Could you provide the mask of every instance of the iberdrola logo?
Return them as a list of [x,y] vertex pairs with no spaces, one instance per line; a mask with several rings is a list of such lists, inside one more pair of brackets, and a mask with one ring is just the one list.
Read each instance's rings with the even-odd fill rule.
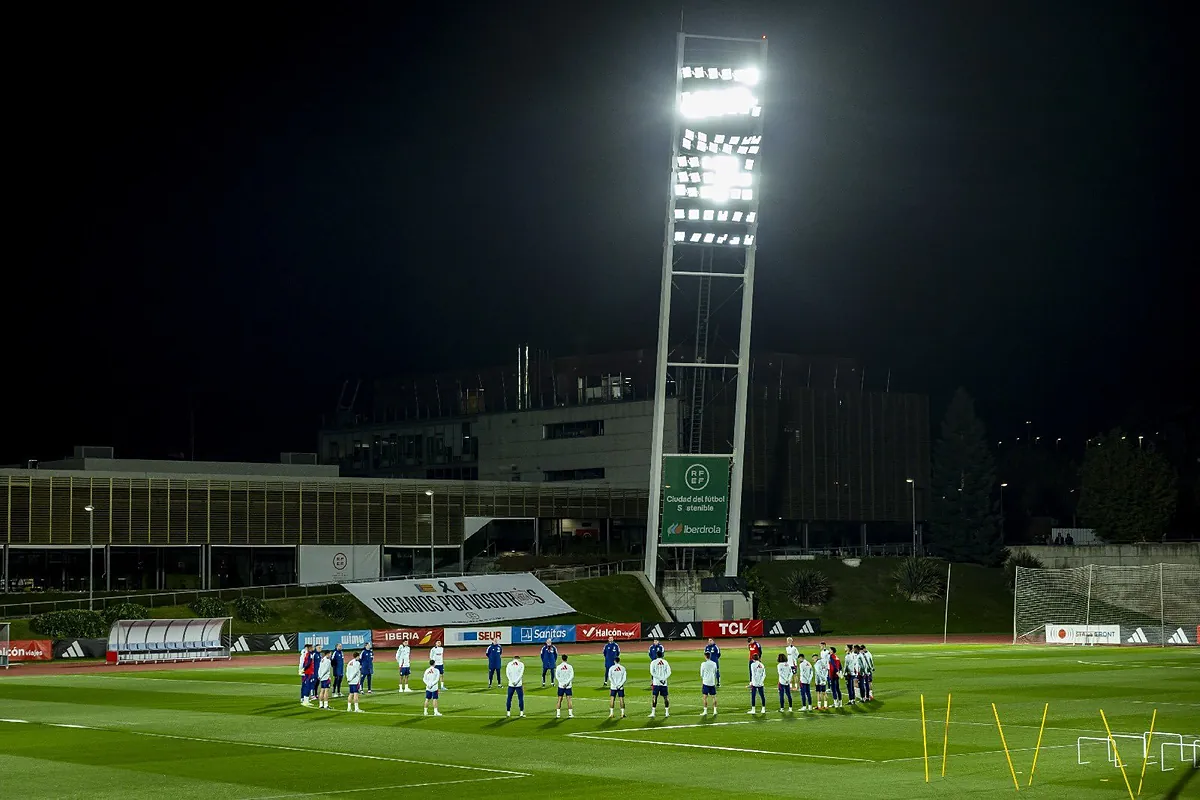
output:
[[678,522],[677,522],[669,526],[668,531],[669,535],[681,535],[683,532],[683,524]]

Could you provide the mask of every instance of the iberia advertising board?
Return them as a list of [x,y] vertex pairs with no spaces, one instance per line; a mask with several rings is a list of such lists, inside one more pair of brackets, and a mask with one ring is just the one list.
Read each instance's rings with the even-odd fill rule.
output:
[[703,621],[702,626],[703,637],[710,638],[753,637],[763,636],[763,620],[734,620],[732,621]]
[[640,639],[641,623],[601,623],[599,624],[576,625],[576,642],[605,641],[611,636],[616,641]]
[[373,647],[389,646],[397,647],[402,643],[407,643],[411,646],[432,646],[435,641],[445,641],[445,630],[439,626],[432,628],[398,628],[372,631],[372,639]]
[[10,662],[27,661],[47,661],[52,660],[53,644],[51,640],[12,640],[4,652]]

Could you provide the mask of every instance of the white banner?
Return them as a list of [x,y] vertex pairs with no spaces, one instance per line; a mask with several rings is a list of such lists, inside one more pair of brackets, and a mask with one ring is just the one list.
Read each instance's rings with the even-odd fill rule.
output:
[[344,588],[387,622],[399,626],[431,627],[436,626],[475,626],[511,620],[532,619],[554,615],[574,613],[574,609],[561,599],[530,573],[500,575],[470,576],[418,580],[401,580],[345,584]]
[[377,580],[382,576],[380,546],[360,545],[330,546],[326,545],[300,545],[299,550],[298,576],[300,584],[316,584],[339,583],[350,581]]
[[1121,633],[1119,625],[1080,625],[1076,624],[1060,625],[1046,624],[1045,640],[1047,644],[1103,644],[1116,645],[1121,644]]
[[444,642],[445,646],[475,646],[486,647],[492,643],[507,644],[512,644],[512,627],[507,625],[498,625],[489,627],[460,627],[446,628],[444,632],[445,638]]

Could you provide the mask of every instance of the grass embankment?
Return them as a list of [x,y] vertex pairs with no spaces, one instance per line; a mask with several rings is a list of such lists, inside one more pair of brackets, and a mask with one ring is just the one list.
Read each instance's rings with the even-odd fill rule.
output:
[[[568,624],[601,620],[623,622],[661,620],[652,601],[635,575],[617,575],[556,584],[552,590],[576,609],[577,614],[546,618],[538,622]],[[359,603],[350,617],[340,622],[334,621],[320,609],[323,597],[265,601],[272,613],[269,621],[259,624],[247,623],[235,617],[232,623],[233,634],[339,630],[377,629],[391,626]],[[149,610],[150,618],[192,618],[196,616],[186,605],[156,607]],[[11,639],[42,638],[29,629],[29,620],[12,620]]]
[[[912,602],[899,595],[892,574],[902,560],[897,558],[863,559],[859,567],[849,567],[839,559],[764,562],[753,568],[770,587],[770,616],[779,618],[820,617],[823,631],[828,633],[881,634],[926,634],[942,632],[945,606],[941,598],[929,603]],[[951,572],[948,631],[953,634],[991,634],[1012,632],[1013,597],[1005,585],[1004,570],[956,563]],[[831,599],[821,607],[799,607],[789,600],[781,589],[786,576],[797,569],[818,569],[828,577],[833,587]]]

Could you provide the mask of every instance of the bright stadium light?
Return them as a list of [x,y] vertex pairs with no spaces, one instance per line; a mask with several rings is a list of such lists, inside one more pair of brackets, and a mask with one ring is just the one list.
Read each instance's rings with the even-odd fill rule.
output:
[[739,86],[721,89],[711,89],[692,92],[683,92],[680,97],[680,112],[686,119],[705,119],[717,117],[747,115],[758,116],[761,111],[758,100],[749,89]]

